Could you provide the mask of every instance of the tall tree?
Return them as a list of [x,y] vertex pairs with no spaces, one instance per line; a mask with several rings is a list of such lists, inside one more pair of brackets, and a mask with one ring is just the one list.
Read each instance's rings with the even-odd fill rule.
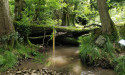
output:
[[65,7],[63,7],[63,11],[62,20],[62,25],[65,26],[75,26],[75,24],[76,12],[74,12],[78,9],[78,5],[80,2],[80,0],[64,0],[64,4],[65,3],[68,5]]
[[100,18],[102,25],[102,33],[109,34],[110,35],[114,32],[116,31],[114,22],[112,20],[110,16],[108,11],[108,7],[106,3],[106,0],[97,0],[98,10],[99,10]]
[[15,9],[14,10],[15,14],[15,18],[14,18],[16,21],[21,19],[22,17],[22,11],[24,11],[25,3],[25,1],[23,0],[15,0]]
[[12,23],[12,21],[9,10],[8,0],[0,0],[0,37],[5,35],[9,35],[10,33],[14,32],[14,27]]

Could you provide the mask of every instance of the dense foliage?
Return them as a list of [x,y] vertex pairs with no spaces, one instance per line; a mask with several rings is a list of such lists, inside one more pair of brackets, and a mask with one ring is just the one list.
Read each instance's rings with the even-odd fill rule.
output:
[[[33,26],[40,25],[44,26],[44,25],[52,27],[51,29],[55,29],[54,28],[53,26],[57,27],[63,25],[65,30],[65,26],[69,26],[71,30],[72,31],[76,29],[74,26],[81,27],[82,31],[83,30],[88,28],[82,28],[85,27],[81,25],[92,25],[90,24],[97,25],[97,24],[101,25],[100,16],[98,10],[97,4],[97,0],[23,0],[23,2],[17,11],[17,9],[16,4],[18,7],[18,2],[16,2],[16,0],[9,0],[9,3],[11,15],[14,23],[15,29],[18,32],[7,35],[0,37],[0,40],[3,45],[1,46],[0,51],[0,68],[1,66],[0,71],[7,70],[5,69],[11,68],[15,65],[18,60],[18,59],[27,58],[31,57],[32,54],[35,55],[35,60],[42,63],[43,61],[37,59],[42,59],[45,57],[44,56],[36,51],[33,50],[27,46],[23,46],[22,43],[24,44],[24,40],[29,45],[30,43],[29,39],[28,37],[31,32],[30,28],[31,24]],[[95,38],[94,38],[97,33],[93,35],[94,34],[91,34],[87,36],[82,36],[79,38],[80,48],[80,56],[82,61],[88,63],[89,65],[100,66],[104,67],[105,68],[114,68],[116,72],[120,75],[124,75],[125,74],[125,70],[124,65],[125,67],[125,61],[124,56],[120,57],[117,57],[118,52],[125,52],[120,50],[117,50],[121,48],[116,48],[117,37],[115,35],[116,32],[114,31],[111,36],[103,36],[107,39],[103,47],[99,47],[99,46],[95,44]],[[108,11],[114,23],[124,22],[125,20],[125,1],[123,0],[107,0],[108,7]],[[124,27],[119,24],[117,24],[118,27],[119,39],[125,39],[125,25]],[[13,48],[7,44],[10,39],[14,39],[16,42],[16,46],[15,44]],[[116,39],[114,40],[112,42],[112,39]],[[72,36],[74,35],[70,35],[68,36]],[[21,1],[22,0],[17,0],[19,1]],[[20,42],[21,44],[17,43]],[[15,14],[18,13],[17,15]]]

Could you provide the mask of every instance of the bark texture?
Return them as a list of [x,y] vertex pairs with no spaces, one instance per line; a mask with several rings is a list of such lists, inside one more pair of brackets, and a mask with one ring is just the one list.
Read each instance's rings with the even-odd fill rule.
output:
[[105,33],[110,35],[115,29],[114,23],[110,17],[107,6],[106,1],[107,0],[98,0],[97,3],[99,11],[101,23],[102,23],[102,33]]
[[14,27],[12,23],[12,21],[9,10],[8,0],[0,0],[0,37],[4,35],[7,35],[13,32],[14,32]]

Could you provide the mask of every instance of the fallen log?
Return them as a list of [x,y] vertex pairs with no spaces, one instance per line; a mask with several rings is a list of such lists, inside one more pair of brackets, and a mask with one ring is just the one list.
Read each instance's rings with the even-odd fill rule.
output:
[[[100,28],[96,26],[97,27],[84,27],[86,28],[82,27],[73,27],[59,26],[54,26],[55,29],[57,33],[56,38],[56,39],[61,41],[62,42],[68,42],[66,41],[73,43],[78,45],[79,44],[75,41],[71,41],[71,39],[66,39],[68,37],[76,39],[80,36],[86,34],[87,34],[92,31]],[[40,42],[41,44],[43,39],[47,40],[51,38],[52,35],[51,35],[53,31],[53,26],[51,25],[31,25],[29,26],[24,26],[26,27],[22,26],[15,26],[19,29],[21,28],[19,27],[25,28],[29,28],[30,29],[30,33],[28,37],[29,40],[30,38],[30,41],[37,41],[34,43]],[[26,29],[21,29],[21,31],[17,30],[20,32],[18,33],[24,32],[22,31]],[[63,40],[67,40],[65,41]]]
[[[53,30],[53,26],[51,25],[31,25],[27,26],[26,24],[26,26],[20,25],[15,25],[16,28],[19,33],[23,33],[21,32],[26,31],[28,30],[26,29],[27,27],[30,31],[29,35],[33,36],[32,35],[34,36],[35,35],[39,36],[44,35],[45,31],[47,34],[45,35],[51,35],[51,34]],[[60,26],[54,26],[55,30],[58,32],[66,32],[67,34],[71,34],[79,36],[85,33],[89,33],[89,32],[99,28],[100,27],[95,26],[97,27],[84,27],[86,28],[82,27],[74,27]]]
[[[86,27],[87,28],[81,27],[83,28],[71,27],[58,26],[54,26],[54,27],[57,32],[61,32],[74,33],[78,34],[79,33],[89,32],[95,30],[93,29],[98,29],[99,27],[88,28]],[[51,25],[52,26],[48,25],[32,25],[30,26],[31,34],[43,33],[45,31],[49,33],[53,31],[53,26]]]

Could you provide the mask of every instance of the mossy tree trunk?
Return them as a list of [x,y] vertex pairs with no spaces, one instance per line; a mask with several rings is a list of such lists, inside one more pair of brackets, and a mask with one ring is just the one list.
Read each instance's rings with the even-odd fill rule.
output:
[[14,8],[15,15],[15,19],[14,17],[15,21],[18,21],[22,18],[23,14],[22,16],[22,11],[24,11],[25,5],[25,1],[23,0],[15,0],[15,10]]
[[75,20],[76,14],[72,13],[65,12],[67,11],[64,9],[68,9],[67,8],[63,8],[63,13],[62,22],[62,26],[75,26]]
[[[8,2],[8,0],[0,0],[0,37],[5,36],[7,36],[14,32],[15,32],[15,31],[12,21],[10,14]],[[14,39],[12,38],[8,41],[7,41],[9,45],[12,45],[12,47],[14,43]]]
[[116,32],[115,25],[110,16],[108,10],[106,2],[106,0],[98,0],[97,3],[99,11],[101,23],[102,23],[102,33],[110,35],[114,32]]
[[[69,11],[70,9],[71,11],[70,6],[69,4],[68,6],[63,8],[62,22],[62,26],[75,26],[75,22],[76,14],[77,13]],[[74,8],[71,10],[73,11],[77,10],[79,2],[75,2],[77,3],[72,4]],[[64,0],[66,4],[67,2],[67,4],[69,3]]]
[[12,23],[12,21],[9,10],[8,0],[0,0],[0,37],[5,35],[9,35],[10,33],[14,32],[14,27]]
[[67,17],[66,9],[68,8],[64,7],[63,9],[62,22],[62,26],[68,26]]

